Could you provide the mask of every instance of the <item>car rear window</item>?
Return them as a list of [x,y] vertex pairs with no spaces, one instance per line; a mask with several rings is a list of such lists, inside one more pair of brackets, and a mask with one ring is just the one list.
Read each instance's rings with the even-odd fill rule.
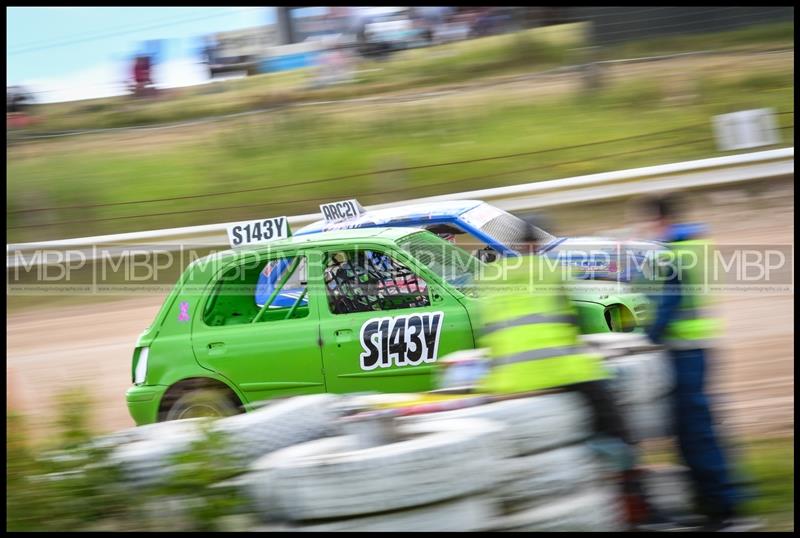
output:
[[[521,238],[527,224],[522,220],[515,216],[504,212],[504,213],[493,218],[479,228],[488,235],[495,238],[500,243],[510,247],[521,242]],[[551,241],[556,238],[540,228],[536,227],[538,243],[543,244]]]

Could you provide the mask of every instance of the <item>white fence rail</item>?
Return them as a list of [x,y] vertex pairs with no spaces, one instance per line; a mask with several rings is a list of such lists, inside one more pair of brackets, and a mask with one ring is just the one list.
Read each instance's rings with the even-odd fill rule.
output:
[[[704,159],[582,176],[442,195],[368,206],[366,210],[394,207],[412,203],[432,201],[480,199],[506,210],[515,211],[625,197],[660,191],[684,190],[717,185],[790,176],[794,175],[794,147],[729,156]],[[33,255],[39,249],[81,251],[84,260],[93,260],[95,246],[118,247],[119,251],[146,243],[147,248],[169,247],[178,244],[187,245],[220,246],[227,245],[226,223],[157,230],[51,241],[11,244],[7,245],[7,268],[48,262]],[[295,229],[322,218],[320,212],[289,217],[290,224]],[[108,256],[110,251],[106,248],[103,256]]]

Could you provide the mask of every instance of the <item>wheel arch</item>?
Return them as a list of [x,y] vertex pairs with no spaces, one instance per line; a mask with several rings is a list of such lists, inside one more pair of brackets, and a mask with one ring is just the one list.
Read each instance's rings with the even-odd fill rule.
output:
[[157,414],[157,421],[163,421],[167,413],[178,398],[187,392],[192,390],[213,388],[224,390],[233,403],[238,407],[244,409],[245,403],[244,399],[235,388],[224,381],[217,378],[200,376],[195,376],[182,379],[171,384],[162,397],[159,403]]
[[630,306],[621,302],[614,302],[605,306],[603,312],[604,318],[611,332],[631,332],[637,327],[637,319],[633,310]]

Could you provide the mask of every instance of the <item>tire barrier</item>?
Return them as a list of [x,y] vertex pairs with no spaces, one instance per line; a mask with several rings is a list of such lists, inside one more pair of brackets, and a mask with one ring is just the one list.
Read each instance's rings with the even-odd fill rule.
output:
[[[266,456],[254,463],[245,486],[257,509],[269,518],[286,521],[296,527],[331,528],[355,528],[357,522],[343,523],[342,520],[361,519],[370,529],[381,525],[382,513],[402,527],[394,530],[412,530],[417,523],[411,511],[432,521],[448,510],[434,506],[440,503],[457,507],[482,505],[482,501],[464,499],[493,490],[502,477],[498,471],[498,462],[508,453],[503,437],[498,435],[505,426],[490,421],[471,419],[452,420],[445,420],[398,424],[399,438],[394,442],[366,447],[360,446],[358,437],[348,435],[319,440],[290,447]],[[446,522],[436,522],[435,527],[444,528]]]
[[526,510],[505,516],[499,521],[496,530],[512,531],[597,532],[616,532],[625,530],[624,520],[619,493],[615,488],[598,486],[585,490],[578,490],[569,495],[555,498],[533,506]]
[[337,418],[340,412],[335,404],[341,397],[331,394],[317,394],[303,397],[292,398],[271,403],[257,410],[216,421],[211,430],[226,435],[231,450],[243,463],[247,463],[270,452],[301,443],[328,436],[336,433]]
[[[429,394],[313,395],[277,400],[246,414],[216,419],[176,420],[125,430],[93,440],[91,446],[110,450],[110,462],[119,466],[125,481],[136,487],[169,484],[176,468],[175,457],[208,434],[222,435],[226,453],[235,457],[239,474],[210,487],[234,487],[250,505],[236,524],[253,530],[324,531],[615,531],[625,530],[621,490],[613,470],[593,443],[592,413],[580,393],[554,392],[493,401],[484,397]],[[658,438],[668,433],[669,398],[672,388],[668,357],[642,340],[638,334],[591,335],[585,343],[604,355],[611,377],[611,389],[638,439]],[[655,506],[667,513],[689,510],[689,489],[685,469],[678,467],[648,467],[645,486]],[[154,507],[164,513],[175,511],[175,524],[186,517],[192,498],[175,498],[175,507]]]
[[[364,424],[377,430],[375,436],[348,434],[315,440],[275,451],[254,462],[238,483],[252,501],[252,507],[272,529],[307,531],[388,530],[402,531],[561,530],[619,530],[623,528],[619,494],[614,485],[604,485],[607,473],[585,441],[591,435],[589,414],[578,394],[557,393],[492,403],[467,408],[395,419],[397,437],[377,442],[386,424]],[[364,397],[373,402],[412,402],[413,396]],[[576,507],[589,513],[575,513]],[[374,440],[365,447],[365,439]]]
[[668,436],[672,434],[672,393],[674,386],[674,379],[668,354],[656,346],[651,345],[645,335],[634,333],[603,333],[594,335],[584,335],[583,340],[591,349],[605,355],[605,364],[611,376],[611,389],[633,437],[637,441]]
[[538,396],[531,398],[514,399],[461,409],[411,417],[407,420],[422,422],[448,419],[475,418],[486,419],[499,422],[507,426],[502,435],[507,439],[514,456],[523,456],[538,453],[582,441],[591,436],[591,412],[580,395],[572,393],[558,393]]
[[125,476],[134,484],[151,485],[168,480],[172,471],[174,456],[190,447],[192,443],[203,439],[205,429],[225,436],[230,455],[243,465],[255,458],[276,450],[332,434],[336,425],[337,409],[332,403],[340,398],[331,394],[319,394],[276,401],[250,413],[229,417],[212,422],[205,419],[189,419],[163,422],[123,431],[101,439],[100,446],[116,446],[111,455],[111,461],[121,467]]
[[689,468],[679,465],[664,465],[651,465],[644,468],[644,486],[649,496],[650,500],[657,509],[663,513],[693,513],[693,492]]

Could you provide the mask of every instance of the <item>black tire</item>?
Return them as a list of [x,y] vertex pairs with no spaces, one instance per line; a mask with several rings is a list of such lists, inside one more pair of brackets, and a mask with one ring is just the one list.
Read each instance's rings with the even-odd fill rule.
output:
[[165,414],[163,420],[167,421],[201,417],[225,417],[235,415],[241,412],[238,405],[227,390],[210,388],[191,389],[180,395]]

